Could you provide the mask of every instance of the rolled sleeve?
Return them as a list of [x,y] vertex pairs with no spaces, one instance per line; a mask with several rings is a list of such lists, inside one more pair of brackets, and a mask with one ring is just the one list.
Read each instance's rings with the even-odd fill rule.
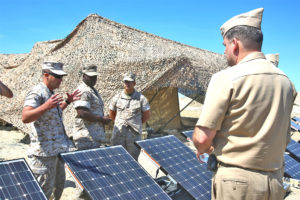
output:
[[31,93],[28,93],[25,99],[24,106],[24,107],[29,106],[35,108],[41,105],[41,95],[40,97],[37,93],[33,92],[29,92]]
[[115,95],[117,96],[114,96],[110,103],[109,108],[109,110],[116,111],[116,104],[119,97],[119,95]]
[[84,92],[81,96],[80,99],[74,102],[74,108],[83,107],[90,109],[91,107],[88,94],[86,93],[88,92]]
[[196,125],[205,127],[216,130],[220,130],[230,101],[232,89],[232,85],[231,82],[227,76],[221,73],[216,73],[218,74],[213,75],[209,84],[206,95],[203,107],[200,116]]
[[142,95],[141,97],[142,107],[142,111],[144,112],[150,110],[150,106],[148,101],[145,96]]

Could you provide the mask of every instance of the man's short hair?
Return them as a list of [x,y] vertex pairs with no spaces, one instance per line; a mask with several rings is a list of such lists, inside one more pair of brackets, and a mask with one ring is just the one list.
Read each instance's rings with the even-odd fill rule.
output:
[[232,28],[226,33],[224,37],[228,39],[230,41],[234,38],[235,38],[239,39],[242,43],[245,49],[250,50],[261,50],[263,39],[263,34],[261,30],[255,27],[250,26],[246,26],[242,25],[243,26],[236,26]]

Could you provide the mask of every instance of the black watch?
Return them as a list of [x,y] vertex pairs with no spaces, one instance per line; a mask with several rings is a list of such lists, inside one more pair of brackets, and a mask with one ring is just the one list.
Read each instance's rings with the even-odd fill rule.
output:
[[65,102],[69,105],[71,102],[66,99]]

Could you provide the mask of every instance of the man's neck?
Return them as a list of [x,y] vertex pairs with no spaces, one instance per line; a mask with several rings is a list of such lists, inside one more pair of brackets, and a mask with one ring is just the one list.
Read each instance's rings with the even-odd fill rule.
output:
[[255,50],[251,50],[253,51],[242,51],[241,53],[241,50],[237,59],[237,64],[243,60],[244,58],[253,53],[257,53],[262,51]]
[[129,96],[130,96],[134,93],[134,89],[129,89],[131,90],[124,90],[124,93]]

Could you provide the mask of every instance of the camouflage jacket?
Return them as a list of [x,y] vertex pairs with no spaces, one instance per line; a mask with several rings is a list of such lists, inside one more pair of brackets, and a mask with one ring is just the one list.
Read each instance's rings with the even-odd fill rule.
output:
[[[72,134],[74,141],[86,141],[84,140],[102,142],[100,141],[105,139],[105,134],[104,125],[100,122],[92,122],[85,120],[81,118],[76,118]],[[83,107],[88,109],[94,114],[103,117],[104,115],[103,108],[104,110],[104,104],[101,97],[98,92],[90,87],[84,83],[80,84],[77,89],[79,89],[82,93],[80,100],[75,101],[74,104],[74,108]]]
[[[73,146],[72,142],[70,141],[65,133],[64,127],[62,119],[62,111],[59,107],[55,107],[50,110],[46,111],[40,118],[35,121],[31,123],[32,128],[32,132],[30,136],[31,141],[29,151],[29,155],[43,156],[46,157],[51,156],[55,156],[62,152],[66,152],[70,150]],[[53,94],[47,87],[44,83],[40,83],[33,88],[27,95],[25,99],[24,107],[29,106],[34,108],[38,107],[47,101]]]
[[149,110],[150,110],[150,106],[145,96],[135,90],[133,94],[130,96],[126,95],[123,90],[120,94],[115,95],[111,101],[109,109],[115,111],[116,111],[116,116],[115,120],[114,129],[115,131],[117,129],[122,130],[122,126],[129,126],[134,129],[137,133],[141,134],[142,132],[142,112]]

